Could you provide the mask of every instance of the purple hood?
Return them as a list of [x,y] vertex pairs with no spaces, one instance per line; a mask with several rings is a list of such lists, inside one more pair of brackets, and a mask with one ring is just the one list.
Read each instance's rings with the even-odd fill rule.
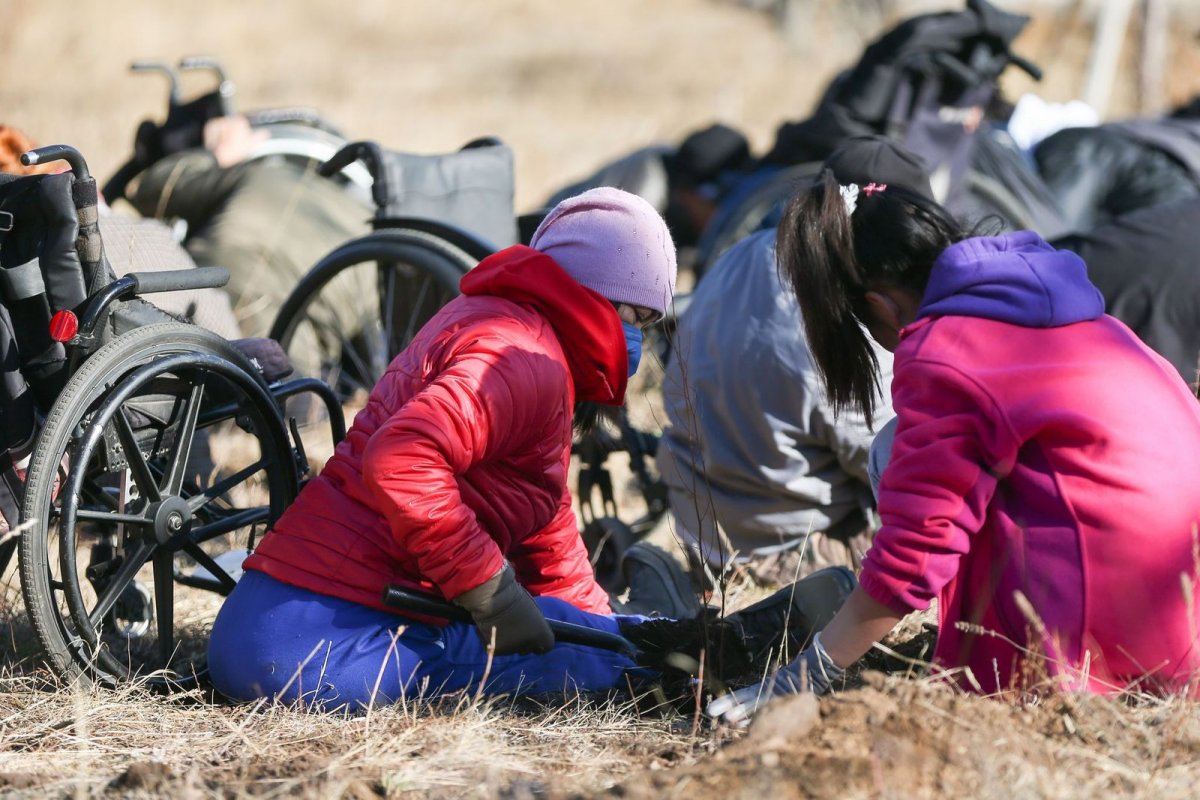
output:
[[1088,280],[1085,263],[1077,254],[1053,248],[1034,232],[1022,231],[999,236],[970,238],[949,247],[935,261],[917,318],[953,315],[979,317],[1029,327],[1055,327],[1098,318],[1104,313],[1104,301],[1100,291]]

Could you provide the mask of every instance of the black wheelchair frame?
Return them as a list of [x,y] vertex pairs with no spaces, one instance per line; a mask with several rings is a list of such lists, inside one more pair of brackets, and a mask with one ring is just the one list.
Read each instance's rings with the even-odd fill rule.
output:
[[[163,75],[168,85],[166,116],[159,122],[144,120],[136,129],[132,154],[103,185],[101,193],[109,205],[125,196],[126,190],[135,177],[163,157],[188,149],[201,147],[204,126],[210,119],[235,115],[235,86],[218,60],[204,56],[183,57],[176,67],[162,62],[138,61],[129,66],[132,73]],[[321,163],[347,143],[341,131],[312,109],[303,107],[284,107],[245,111],[244,115],[252,127],[270,133],[270,139],[249,156],[249,160],[276,156],[305,163]],[[182,98],[180,90],[181,73],[193,71],[210,72],[217,83],[212,90],[186,100]],[[342,178],[365,194],[369,181],[363,170],[351,170]]]
[[[76,248],[87,286],[87,297],[75,307],[58,309],[52,329],[66,352],[64,374],[56,380],[57,395],[45,413],[27,470],[19,539],[20,582],[26,608],[50,669],[61,679],[112,684],[135,679],[164,689],[195,686],[205,677],[207,634],[221,600],[235,585],[243,555],[295,497],[309,465],[294,420],[285,422],[281,406],[286,398],[309,392],[324,406],[335,443],[346,434],[340,403],[329,387],[310,377],[286,381],[279,375],[266,376],[238,346],[200,328],[176,321],[136,298],[141,294],[223,286],[229,276],[223,268],[130,274],[116,280],[108,266],[97,226],[97,186],[79,152],[56,144],[23,155],[25,165],[65,159],[74,174],[69,188],[79,224]],[[216,438],[238,453],[217,457]]]

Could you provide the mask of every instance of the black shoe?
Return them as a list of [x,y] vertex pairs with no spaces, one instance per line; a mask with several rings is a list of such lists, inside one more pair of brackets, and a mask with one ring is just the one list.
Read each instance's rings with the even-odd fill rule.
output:
[[689,577],[680,564],[662,549],[645,542],[637,542],[628,548],[623,555],[621,565],[629,589],[626,602],[614,604],[619,613],[680,619],[693,617],[699,613],[701,606]]
[[703,654],[706,674],[723,682],[759,679],[776,664],[785,663],[806,647],[813,635],[828,623],[844,603],[857,583],[854,573],[844,567],[831,567],[819,571],[751,606],[722,618],[709,609],[690,619],[654,619],[640,623],[621,622],[621,634],[640,649],[639,664],[660,670],[686,670],[690,661],[695,671]]
[[855,574],[846,567],[836,566],[819,570],[751,606],[728,615],[725,620],[734,627],[754,664],[765,669],[773,662],[786,663],[806,648],[814,635],[829,623],[857,585]]

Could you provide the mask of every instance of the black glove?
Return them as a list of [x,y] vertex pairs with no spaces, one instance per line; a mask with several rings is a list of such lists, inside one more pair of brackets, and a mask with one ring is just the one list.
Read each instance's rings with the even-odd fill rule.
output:
[[454,598],[453,602],[469,611],[476,625],[477,633],[485,646],[492,644],[494,631],[494,656],[521,653],[545,653],[553,647],[555,640],[547,622],[528,591],[516,581],[512,567],[506,562],[497,574],[481,585]]

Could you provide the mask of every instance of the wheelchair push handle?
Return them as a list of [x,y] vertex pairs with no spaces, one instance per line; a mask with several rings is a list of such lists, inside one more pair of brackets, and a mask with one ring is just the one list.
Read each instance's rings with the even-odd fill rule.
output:
[[176,71],[169,65],[161,62],[135,61],[130,66],[130,71],[136,73],[142,73],[155,72],[163,75],[168,80],[168,102],[171,107],[179,105],[180,101],[179,81]]
[[231,277],[225,267],[201,267],[193,269],[127,273],[127,277],[134,279],[135,284],[131,294],[147,294],[213,288],[218,288],[226,285]]
[[218,83],[216,92],[219,98],[220,113],[224,116],[232,116],[235,112],[233,99],[236,92],[234,84],[228,77],[223,67],[216,58],[209,56],[190,56],[182,59],[179,63],[179,70],[184,71],[205,70],[213,73]]
[[26,167],[61,160],[66,161],[72,172],[71,199],[75,209],[79,225],[75,246],[83,272],[86,291],[90,294],[97,292],[108,282],[107,270],[102,267],[104,263],[104,252],[99,226],[99,195],[95,179],[91,175],[85,159],[77,149],[69,145],[58,144],[40,147],[23,153],[19,159]]
[[372,179],[372,198],[378,209],[387,206],[388,194],[384,169],[384,154],[379,144],[372,141],[357,141],[345,145],[328,160],[322,163],[317,169],[318,174],[324,177],[331,177],[356,161],[362,161]]
[[33,166],[59,160],[66,161],[74,174],[76,180],[89,180],[91,176],[85,160],[80,152],[72,146],[59,144],[40,147],[23,153],[20,158],[22,164],[26,166]]
[[1044,74],[1042,69],[1036,64],[1030,60],[1024,57],[1009,51],[1007,55],[1010,63],[1025,72],[1031,78],[1035,81],[1041,81]]
[[[474,624],[470,612],[439,597],[396,585],[389,585],[384,589],[383,600],[384,605],[404,611],[452,621]],[[637,647],[627,639],[617,634],[559,620],[546,620],[557,642],[597,648],[623,654],[636,660],[639,654]]]
[[190,56],[180,59],[179,66],[179,70],[205,70],[213,72],[220,85],[229,82],[228,77],[220,63],[214,58],[210,56]]

